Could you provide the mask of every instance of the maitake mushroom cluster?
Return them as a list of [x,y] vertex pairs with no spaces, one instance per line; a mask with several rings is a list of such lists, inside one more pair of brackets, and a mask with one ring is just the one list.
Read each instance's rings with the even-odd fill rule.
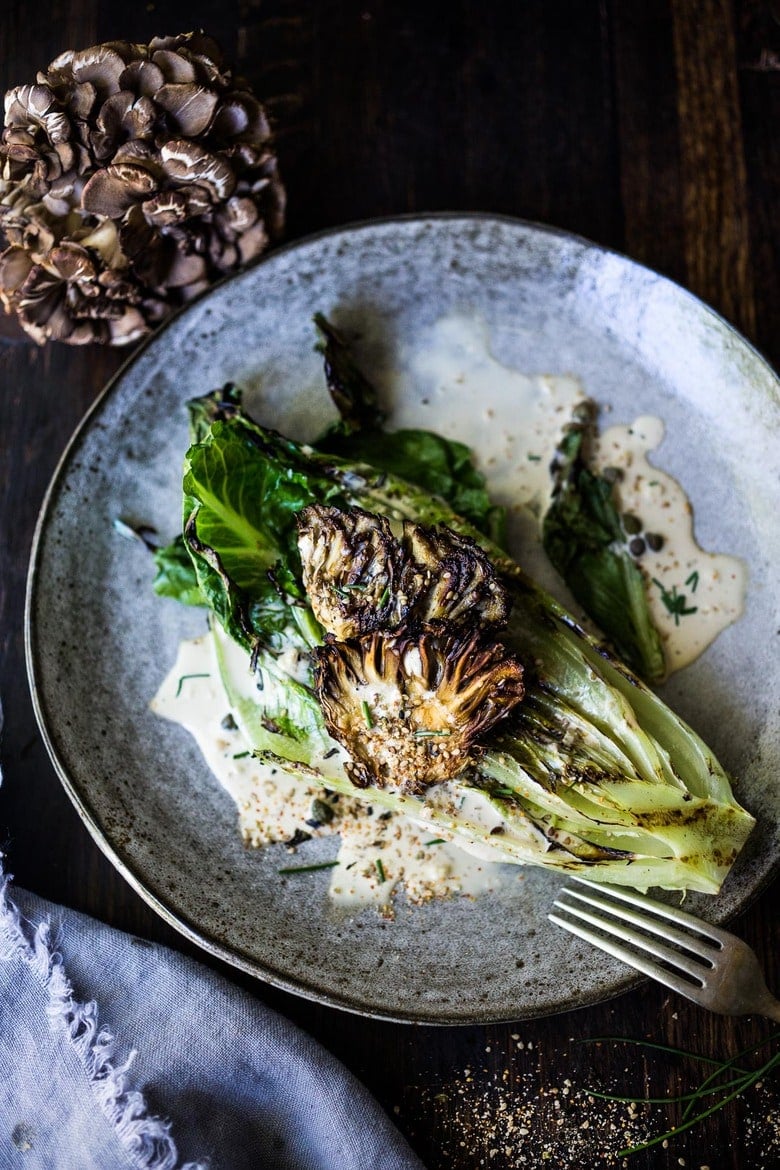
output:
[[0,257],[0,299],[36,341],[128,343],[143,335],[171,310],[226,273],[251,260],[282,233],[284,197],[266,113],[254,95],[224,67],[218,45],[200,32],[153,39],[148,45],[112,42],[60,55],[30,84],[11,89],[5,96],[5,126],[0,147],[0,224],[9,245]]
[[374,786],[415,793],[460,774],[477,757],[480,737],[511,711],[524,695],[522,664],[494,635],[509,616],[509,598],[487,557],[474,542],[445,527],[430,529],[404,520],[397,538],[385,518],[357,509],[346,512],[314,504],[300,512],[298,523],[304,587],[315,615],[326,631],[325,645],[314,651],[315,686],[328,730],[351,754],[346,770],[357,787]]

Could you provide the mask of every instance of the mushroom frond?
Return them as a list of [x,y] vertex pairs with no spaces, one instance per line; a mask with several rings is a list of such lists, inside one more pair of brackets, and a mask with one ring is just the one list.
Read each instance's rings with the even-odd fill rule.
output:
[[328,730],[350,753],[352,763],[347,766],[353,781],[361,787],[371,785],[415,794],[459,774],[476,758],[479,739],[523,698],[523,667],[501,643],[487,641],[481,632],[463,633],[438,624],[418,634],[407,632],[385,635],[376,632],[342,642],[332,641],[315,651],[315,686]]
[[401,589],[410,599],[410,607],[416,621],[420,624],[443,620],[456,624],[469,623],[484,626],[503,626],[509,617],[509,596],[487,556],[472,539],[458,534],[447,527],[429,528],[405,520],[401,540],[404,557],[404,571],[401,581]]
[[345,511],[313,504],[299,515],[299,547],[303,568],[303,583],[317,620],[340,641],[377,629],[396,630],[402,625],[417,628],[438,621],[477,627],[505,625],[509,612],[509,596],[485,553],[474,541],[443,526],[433,529],[405,521],[400,539],[394,538],[387,519],[358,509]]
[[398,615],[398,585],[401,569],[397,545],[386,519],[356,508],[346,511],[320,505],[313,505],[303,509],[298,517],[298,544],[303,570],[303,585],[316,618],[326,631],[340,639],[358,636],[401,619]]

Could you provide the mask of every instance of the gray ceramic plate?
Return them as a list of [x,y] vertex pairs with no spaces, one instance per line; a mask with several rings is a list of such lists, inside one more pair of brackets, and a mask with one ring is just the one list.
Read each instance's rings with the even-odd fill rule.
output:
[[668,683],[665,698],[702,733],[737,779],[742,800],[758,817],[758,828],[716,902],[690,901],[718,920],[735,914],[767,880],[778,859],[780,648],[777,588],[780,436],[778,380],[764,362],[723,320],[680,288],[615,254],[551,229],[495,217],[431,216],[347,227],[288,247],[189,306],[131,359],[88,414],[55,476],[40,520],[30,574],[27,629],[29,670],[41,728],[58,772],[87,826],[120,871],[162,916],[208,951],[281,987],[359,1012],[403,1020],[456,1023],[527,1017],[589,1004],[631,985],[625,969],[545,924],[557,880],[540,870],[508,871],[497,893],[481,898],[400,910],[393,924],[368,911],[347,922],[332,915],[326,903],[327,872],[282,882],[277,851],[247,852],[239,842],[233,803],[217,786],[185,732],[150,715],[148,703],[172,663],[179,639],[202,629],[204,617],[151,594],[152,565],[143,548],[116,535],[114,517],[153,524],[166,539],[175,533],[180,507],[180,466],[188,436],[183,402],[230,379],[248,388],[250,405],[262,420],[303,439],[314,435],[329,414],[310,322],[315,308],[360,331],[386,356],[451,309],[485,318],[497,357],[526,372],[574,372],[598,401],[612,406],[611,422],[657,412],[668,426],[658,461],[683,481],[695,505],[698,537],[704,546],[740,555],[750,566],[747,612],[698,662]]

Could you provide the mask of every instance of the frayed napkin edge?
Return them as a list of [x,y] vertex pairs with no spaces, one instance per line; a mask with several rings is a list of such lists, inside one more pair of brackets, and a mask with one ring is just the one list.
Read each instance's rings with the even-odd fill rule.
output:
[[63,1032],[84,1070],[85,1077],[103,1114],[132,1165],[141,1170],[209,1170],[209,1161],[178,1163],[178,1151],[171,1133],[171,1121],[150,1114],[143,1093],[129,1086],[128,1072],[136,1054],[132,1049],[123,1063],[117,1063],[117,1041],[111,1032],[100,1026],[97,1003],[77,1000],[47,920],[36,925],[26,919],[8,894],[13,877],[3,874],[0,864],[0,961],[23,961],[47,997],[46,1011],[52,1028]]

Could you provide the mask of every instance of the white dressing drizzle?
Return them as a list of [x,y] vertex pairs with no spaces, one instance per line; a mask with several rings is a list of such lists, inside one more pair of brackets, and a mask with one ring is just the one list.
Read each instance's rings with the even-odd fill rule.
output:
[[[251,757],[251,748],[237,727],[224,727],[225,722],[238,724],[222,688],[211,635],[180,643],[176,661],[150,705],[156,714],[181,725],[194,737],[209,768],[237,804],[241,838],[251,847],[290,841],[301,830],[314,838],[339,833],[338,865],[331,870],[330,895],[335,904],[349,910],[372,904],[386,915],[391,915],[393,895],[403,886],[408,900],[417,903],[457,893],[473,896],[496,886],[498,866],[441,838],[449,835],[362,800],[331,794]],[[297,848],[280,863],[280,868],[303,866],[307,863],[305,855]],[[314,801],[324,802],[332,810],[332,821],[318,825],[311,823],[319,813]]]
[[[743,609],[747,577],[745,563],[732,556],[704,552],[695,541],[692,507],[680,482],[648,461],[647,455],[658,446],[664,436],[664,424],[659,418],[644,415],[631,424],[608,427],[594,446],[594,459],[598,468],[615,467],[623,473],[614,486],[621,512],[634,516],[642,527],[637,538],[645,548],[636,559],[645,574],[652,619],[663,640],[668,671],[683,668],[699,656],[723,629],[738,619]],[[647,541],[648,536],[661,538],[661,548],[655,551]]]
[[489,482],[491,498],[508,509],[509,547],[523,557],[523,565],[531,575],[549,579],[550,569],[540,547],[539,524],[549,502],[551,487],[549,468],[563,429],[577,403],[586,398],[582,384],[574,375],[525,374],[501,362],[491,353],[489,328],[484,319],[454,312],[441,318],[411,347],[402,348],[396,367],[371,371],[388,400],[394,402],[393,423],[394,427],[430,429],[470,447],[476,464]]

